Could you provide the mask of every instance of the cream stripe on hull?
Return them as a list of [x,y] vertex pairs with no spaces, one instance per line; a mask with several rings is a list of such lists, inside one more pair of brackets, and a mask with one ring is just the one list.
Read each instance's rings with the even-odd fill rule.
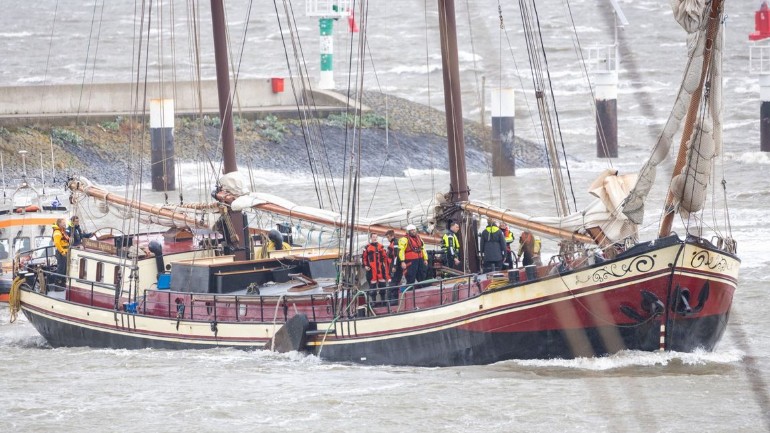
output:
[[[677,244],[664,249],[651,251],[649,255],[640,255],[621,261],[593,267],[577,272],[511,288],[493,290],[471,299],[439,308],[428,309],[408,314],[392,315],[356,321],[355,335],[344,334],[348,325],[344,322],[335,323],[337,333],[345,338],[335,338],[332,334],[307,343],[312,346],[348,344],[353,340],[357,342],[384,340],[433,332],[464,326],[501,315],[620,289],[630,283],[637,284],[670,277],[672,263],[679,261],[675,272],[678,277],[692,277],[721,283],[735,290],[740,262],[733,257],[689,244],[677,259],[681,244]],[[318,330],[336,329],[328,322],[318,322]],[[376,335],[386,331],[388,335]],[[482,315],[479,311],[488,311]]]
[[181,320],[177,331],[177,323],[175,319],[137,315],[80,305],[30,292],[22,291],[21,299],[23,311],[57,322],[75,325],[86,329],[129,337],[146,338],[163,341],[194,345],[208,346],[215,345],[242,347],[261,347],[282,324],[267,324],[258,322],[218,323],[216,335],[211,329],[211,322],[201,321]]
[[[439,307],[372,318],[343,320],[335,323],[336,329],[327,322],[317,322],[317,330],[334,329],[338,335],[330,334],[324,339],[322,335],[308,342],[309,346],[347,344],[400,338],[462,327],[498,316],[559,303],[620,289],[631,284],[640,285],[671,276],[671,265],[677,260],[676,277],[691,277],[715,282],[734,289],[736,284],[739,262],[733,257],[688,244],[679,256],[680,243],[616,262],[609,262],[576,272],[554,277],[529,284],[491,290],[471,299]],[[116,335],[203,346],[219,345],[241,347],[260,347],[272,337],[283,323],[247,322],[218,322],[214,333],[211,321],[179,320],[173,319],[131,314],[76,304],[31,292],[22,291],[22,306],[25,312],[53,321]],[[354,335],[348,334],[350,328]]]

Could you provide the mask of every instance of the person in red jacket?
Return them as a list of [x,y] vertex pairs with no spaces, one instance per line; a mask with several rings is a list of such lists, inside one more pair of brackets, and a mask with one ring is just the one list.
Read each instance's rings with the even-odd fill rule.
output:
[[[369,244],[364,248],[362,261],[366,271],[367,279],[369,283],[370,293],[369,299],[372,304],[377,305],[377,294],[379,293],[381,303],[386,301],[386,294],[384,289],[390,279],[389,261],[385,248],[378,241],[378,237],[376,233],[370,233]],[[379,288],[381,290],[371,290]]]
[[388,230],[386,233],[386,238],[388,241],[388,245],[386,249],[388,258],[388,268],[390,272],[391,279],[388,284],[390,287],[387,291],[387,297],[392,306],[397,303],[399,294],[399,286],[403,278],[403,270],[400,264],[399,255],[398,240],[395,236],[394,230]]

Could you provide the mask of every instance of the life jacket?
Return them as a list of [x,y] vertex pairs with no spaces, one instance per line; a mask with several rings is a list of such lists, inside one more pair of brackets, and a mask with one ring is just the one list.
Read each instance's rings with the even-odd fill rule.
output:
[[[271,240],[267,240],[269,241],[260,248],[258,255],[257,253],[258,258],[266,258],[270,257],[270,252],[275,251],[277,244]],[[286,242],[282,242],[280,246],[281,246],[281,250],[291,250],[291,245]]]
[[450,254],[455,257],[458,253],[460,248],[459,240],[455,232],[449,231],[443,235],[443,246],[445,254]]
[[71,245],[76,246],[80,245],[83,238],[83,233],[81,228],[79,225],[77,226],[70,220],[67,224],[67,228],[65,229],[64,233],[68,235]]
[[427,254],[424,249],[424,244],[419,235],[412,236],[408,234],[399,240],[399,258],[405,261],[409,261],[422,258],[427,261]]
[[[486,238],[491,239],[491,234],[493,234],[500,230],[499,227],[495,226],[487,226],[484,231],[485,232],[489,234]],[[483,236],[483,231],[482,234]]]
[[388,266],[389,268],[395,263],[398,258],[399,254],[399,249],[397,244],[397,240],[394,238],[389,240],[389,244],[387,248]]
[[58,252],[62,255],[67,255],[70,243],[70,238],[57,224],[53,224],[52,229],[53,229],[52,236],[52,240],[53,244]]
[[513,241],[514,240],[513,233],[507,228],[504,229],[503,230],[502,228],[505,239],[506,244],[508,244],[508,248],[510,251],[510,245]]
[[374,243],[369,243],[364,250],[362,258],[362,261],[365,266],[370,268],[369,272],[371,273],[370,282],[384,282],[390,279],[387,253],[384,248],[380,243],[376,242]]

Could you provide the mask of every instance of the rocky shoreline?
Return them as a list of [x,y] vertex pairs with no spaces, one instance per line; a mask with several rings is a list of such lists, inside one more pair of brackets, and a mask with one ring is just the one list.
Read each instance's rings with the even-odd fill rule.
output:
[[[445,170],[448,166],[446,147],[445,116],[443,112],[408,100],[376,92],[365,92],[360,100],[372,110],[361,118],[360,135],[347,126],[353,121],[339,114],[312,121],[305,127],[296,119],[280,119],[265,112],[258,121],[236,117],[235,126],[236,151],[239,167],[304,174],[317,173],[342,174],[354,149],[361,154],[361,171],[366,176],[403,176],[406,169],[434,169]],[[53,153],[58,181],[72,174],[83,174],[99,184],[125,184],[127,167],[140,167],[136,155],[141,155],[143,181],[150,180],[150,136],[139,121],[117,117],[115,121],[95,123],[79,122],[64,126],[47,125],[41,122],[31,125],[0,129],[0,150],[3,154],[5,178],[17,178],[21,172],[21,161],[17,151],[27,149],[27,171],[32,176],[39,176],[41,155],[44,171],[50,170]],[[190,119],[177,117],[174,131],[175,157],[178,162],[211,161],[217,168],[221,159],[218,142],[219,118]],[[468,171],[487,172],[491,166],[491,141],[489,129],[465,119],[466,163]],[[545,166],[546,158],[541,146],[517,138],[516,145],[516,168]]]

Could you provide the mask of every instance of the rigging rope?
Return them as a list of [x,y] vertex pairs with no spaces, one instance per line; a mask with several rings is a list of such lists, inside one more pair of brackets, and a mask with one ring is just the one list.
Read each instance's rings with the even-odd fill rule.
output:
[[[294,93],[297,106],[298,117],[303,121],[303,138],[305,142],[305,147],[310,169],[319,206],[322,207],[324,202],[321,190],[321,186],[319,178],[319,171],[316,165],[315,149],[312,137],[308,137],[312,131],[307,125],[309,115],[300,107],[298,94],[293,80],[291,80],[292,89]],[[304,61],[304,56],[298,36],[296,33],[296,23],[291,5],[284,0],[283,5],[284,13],[286,17],[294,55],[294,62],[298,65],[302,65]],[[285,55],[286,63],[290,77],[292,74],[292,69],[287,46],[279,13],[277,1],[274,0],[274,8],[278,24]],[[305,90],[305,83],[309,83],[307,76],[307,71],[300,66],[297,69],[300,75],[300,81],[303,90]],[[310,91],[303,91],[303,95],[312,94],[312,86]],[[330,188],[328,179],[325,175],[327,182],[327,195]],[[311,104],[316,108],[314,99]],[[333,206],[333,202],[330,197],[330,202]],[[322,163],[321,169],[325,168]],[[326,159],[328,166],[328,155]],[[326,146],[323,146],[324,151]]]
[[[555,147],[557,138],[561,145],[562,153],[566,158],[566,152],[561,132],[558,111],[556,107],[549,67],[537,10],[533,0],[519,0],[522,21],[525,32],[525,38],[533,77],[533,84],[538,102],[542,133],[548,149],[549,167],[551,174],[556,206],[560,216],[568,215],[572,211],[566,199],[566,187],[562,178],[559,156]],[[577,202],[572,191],[573,204]],[[550,120],[553,114],[554,121]]]
[[[57,0],[55,4],[51,27],[51,31],[49,37],[49,44],[47,56],[45,65],[43,81],[42,85],[47,85],[47,76],[51,57],[51,53],[53,45],[53,37],[56,25],[57,18],[58,14],[58,7],[59,1]],[[40,103],[40,111],[42,114],[42,110],[45,94],[44,92],[41,92]]]

